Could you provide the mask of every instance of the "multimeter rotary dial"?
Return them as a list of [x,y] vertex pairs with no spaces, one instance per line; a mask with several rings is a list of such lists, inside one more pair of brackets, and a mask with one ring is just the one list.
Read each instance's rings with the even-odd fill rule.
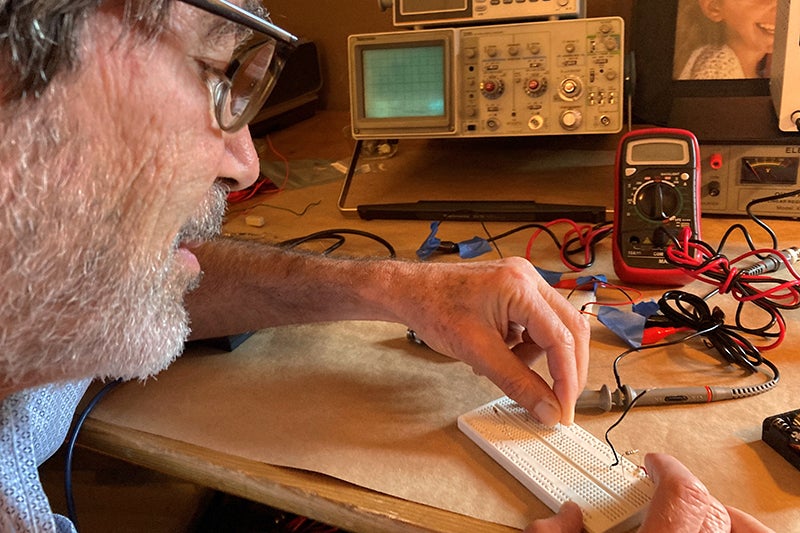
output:
[[649,221],[657,222],[671,219],[680,212],[682,205],[682,201],[681,196],[673,184],[667,181],[654,180],[645,182],[636,189],[633,195],[633,203],[636,210],[641,217]]

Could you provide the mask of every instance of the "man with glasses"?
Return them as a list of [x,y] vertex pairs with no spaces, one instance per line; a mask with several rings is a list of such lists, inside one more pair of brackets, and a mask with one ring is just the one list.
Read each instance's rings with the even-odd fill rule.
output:
[[[521,259],[458,265],[373,260],[347,261],[284,251],[262,245],[217,239],[228,191],[248,187],[258,175],[258,160],[246,125],[263,104],[297,38],[269,22],[260,4],[240,6],[221,0],[0,0],[0,202],[0,294],[0,531],[74,531],[69,520],[52,514],[36,469],[61,444],[78,401],[91,378],[143,378],[159,372],[180,354],[191,325],[193,337],[214,337],[282,324],[340,319],[390,320],[412,326],[432,348],[468,363],[547,424],[572,423],[577,396],[585,384],[588,361],[588,327],[584,319]],[[648,460],[653,474],[662,481],[650,520],[712,520],[746,520],[739,512],[725,510],[673,459],[654,455]],[[567,530],[580,531],[581,514],[572,504],[551,520]],[[547,356],[552,387],[527,365],[541,355]],[[531,525],[531,532],[554,525],[544,521]]]

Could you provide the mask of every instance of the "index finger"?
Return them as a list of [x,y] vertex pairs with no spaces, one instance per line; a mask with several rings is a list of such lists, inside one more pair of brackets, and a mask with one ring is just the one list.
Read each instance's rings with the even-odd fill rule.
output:
[[[574,422],[575,403],[586,384],[589,360],[590,327],[587,319],[582,315],[559,293],[540,278],[537,288],[540,296],[540,305],[528,305],[524,317],[518,317],[519,323],[524,324],[531,339],[546,353],[548,370],[553,380],[553,390],[561,406],[562,412],[561,423],[568,425]],[[541,299],[547,304],[541,306]]]

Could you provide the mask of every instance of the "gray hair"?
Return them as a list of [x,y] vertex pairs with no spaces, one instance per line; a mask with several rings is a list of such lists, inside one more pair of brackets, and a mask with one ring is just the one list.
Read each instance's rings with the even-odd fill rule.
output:
[[[36,99],[59,72],[77,68],[79,60],[79,45],[86,21],[97,9],[103,0],[0,0],[0,80],[0,104],[32,97]],[[110,0],[124,5],[124,17],[127,23],[141,27],[151,37],[160,31],[171,0]]]

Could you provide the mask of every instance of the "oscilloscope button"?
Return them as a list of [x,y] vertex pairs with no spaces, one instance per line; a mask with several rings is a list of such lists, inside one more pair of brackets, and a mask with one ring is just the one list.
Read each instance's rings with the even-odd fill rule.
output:
[[612,51],[616,50],[618,46],[617,40],[612,36],[609,36],[603,40],[604,45],[607,50]]
[[532,130],[538,130],[542,128],[544,124],[544,120],[542,116],[537,114],[530,117],[528,123],[528,127]]

